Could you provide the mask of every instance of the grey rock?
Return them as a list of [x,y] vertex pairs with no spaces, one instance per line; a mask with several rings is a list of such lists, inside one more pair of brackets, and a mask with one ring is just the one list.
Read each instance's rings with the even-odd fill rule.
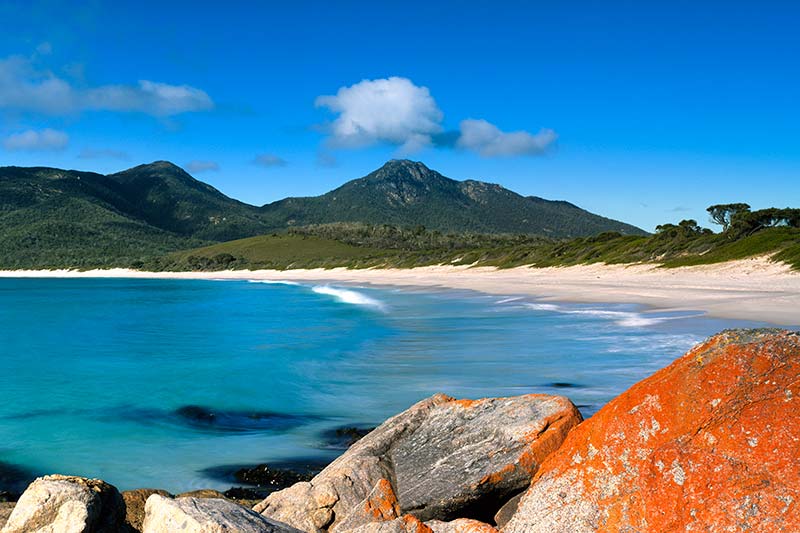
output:
[[508,500],[497,512],[494,517],[494,521],[498,528],[502,528],[505,524],[509,522],[516,511],[525,492],[522,492]]
[[117,533],[125,530],[125,516],[123,499],[116,488],[100,480],[58,475],[52,475],[36,479],[23,493],[4,527],[1,533]]
[[187,497],[172,499],[155,494],[147,499],[142,533],[173,533],[177,531],[189,533],[304,533],[292,527],[272,520],[226,499]]
[[486,514],[491,516],[508,496],[527,487],[542,460],[558,448],[569,430],[582,421],[579,412],[567,398],[555,396],[535,395],[477,400],[458,400],[439,394],[422,401],[387,421],[363,438],[311,480],[272,494],[254,508],[258,512],[311,533],[337,533],[379,520],[393,520],[407,513],[421,520],[450,520],[466,509],[495,505]]

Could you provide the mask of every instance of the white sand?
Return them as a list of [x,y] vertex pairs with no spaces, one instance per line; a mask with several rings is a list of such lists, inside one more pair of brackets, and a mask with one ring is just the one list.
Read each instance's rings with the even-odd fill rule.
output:
[[579,302],[637,303],[664,309],[705,311],[713,316],[753,320],[793,326],[800,326],[800,273],[791,271],[787,265],[771,262],[766,258],[754,258],[714,265],[665,269],[647,265],[595,265],[538,269],[524,267],[502,270],[484,267],[474,268],[447,266],[437,266],[408,269],[375,269],[363,270],[329,269],[275,271],[271,270],[246,271],[155,273],[121,269],[80,271],[64,270],[38,271],[0,271],[0,277],[37,277],[215,279],[258,279],[469,289],[497,295],[531,295],[547,300]]

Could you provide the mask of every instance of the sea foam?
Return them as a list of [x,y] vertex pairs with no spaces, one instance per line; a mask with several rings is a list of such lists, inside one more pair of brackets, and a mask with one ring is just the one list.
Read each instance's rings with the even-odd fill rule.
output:
[[293,281],[283,280],[256,279],[250,279],[246,281],[251,283],[270,284],[286,285],[293,286],[298,286],[301,284]]
[[651,326],[665,321],[700,316],[696,314],[689,315],[667,316],[648,316],[641,313],[630,311],[620,311],[601,309],[572,308],[545,303],[530,303],[525,306],[534,310],[555,312],[563,314],[591,316],[604,319],[613,320],[615,324],[625,327],[642,327]]
[[312,287],[312,291],[316,293],[331,296],[343,303],[372,307],[383,310],[385,306],[382,301],[377,300],[355,290],[333,287],[326,285],[318,285]]

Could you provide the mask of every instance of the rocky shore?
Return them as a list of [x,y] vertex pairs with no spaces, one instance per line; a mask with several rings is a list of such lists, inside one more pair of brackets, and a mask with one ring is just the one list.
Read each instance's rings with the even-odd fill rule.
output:
[[[800,530],[800,333],[782,330],[730,330],[710,338],[662,370],[630,388],[586,421],[566,396],[535,395],[462,401],[441,394],[425,399],[364,435],[353,434],[355,442],[339,458],[309,479],[282,473],[292,485],[246,507],[213,490],[177,495],[151,489],[122,492],[101,480],[55,475],[36,479],[15,503],[0,503],[2,533],[42,532],[125,532],[422,533],[534,533],[726,531],[780,532]],[[256,476],[269,468],[263,465],[241,476]]]

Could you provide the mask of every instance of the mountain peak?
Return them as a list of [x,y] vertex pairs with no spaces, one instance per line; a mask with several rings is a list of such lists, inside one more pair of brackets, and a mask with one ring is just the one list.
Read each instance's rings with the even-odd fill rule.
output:
[[406,172],[415,175],[421,175],[433,172],[432,170],[428,168],[425,164],[419,161],[414,161],[407,159],[391,159],[384,164],[378,171],[393,172]]
[[143,170],[150,170],[165,171],[185,173],[185,170],[179,166],[169,161],[165,160],[159,160],[147,164],[143,164],[133,168]]
[[381,167],[367,176],[370,181],[412,182],[426,182],[441,176],[438,172],[432,170],[423,163],[418,161],[413,161],[406,159],[393,159],[388,161]]

